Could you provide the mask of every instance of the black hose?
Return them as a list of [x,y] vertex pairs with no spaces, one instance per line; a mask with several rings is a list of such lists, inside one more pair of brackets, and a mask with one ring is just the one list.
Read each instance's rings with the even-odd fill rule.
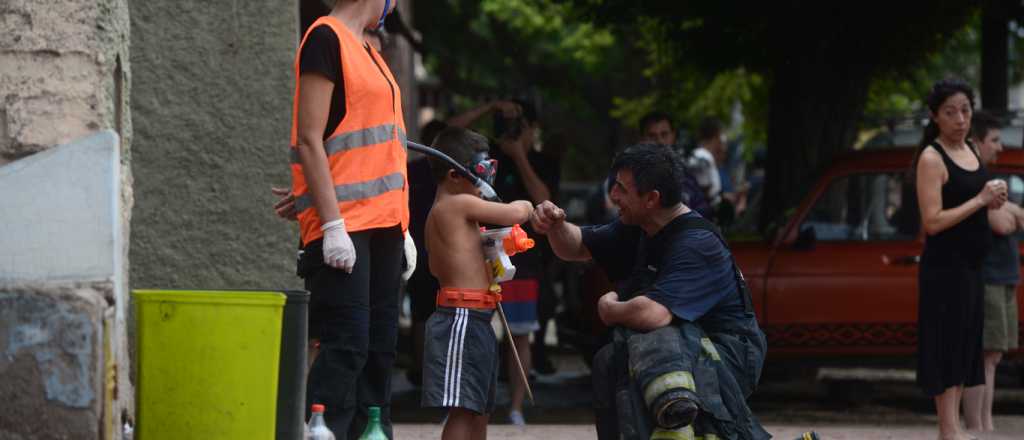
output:
[[495,190],[485,181],[469,171],[464,166],[445,154],[433,148],[411,141],[407,141],[407,145],[410,150],[416,151],[438,159],[443,160],[453,167],[456,171],[471,182],[481,191],[481,195],[484,199],[497,202],[502,202]]

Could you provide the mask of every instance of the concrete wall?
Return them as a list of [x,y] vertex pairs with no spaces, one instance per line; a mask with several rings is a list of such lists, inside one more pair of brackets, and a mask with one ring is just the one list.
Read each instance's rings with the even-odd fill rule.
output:
[[[0,400],[6,404],[0,415],[0,438],[120,438],[119,425],[133,415],[133,390],[127,374],[129,362],[125,334],[127,309],[126,262],[132,196],[129,152],[132,130],[128,102],[130,86],[128,9],[126,0],[7,0],[0,3],[0,135],[0,189],[6,201],[0,216],[4,260],[0,262],[0,329],[0,384]],[[113,130],[99,139],[102,161],[86,163],[65,160],[64,153],[32,155],[103,129]],[[72,211],[68,202],[88,199],[95,194],[82,195],[89,183],[103,182],[103,203]],[[103,249],[101,262],[82,260],[96,256],[82,248]],[[105,234],[94,235],[86,225],[102,224]],[[59,246],[73,246],[76,250],[71,256]],[[46,230],[62,232],[61,238],[44,234]],[[68,242],[65,237],[72,236],[79,241]],[[102,162],[102,169],[88,168]]]
[[131,136],[130,116],[125,106],[128,96],[129,70],[126,62],[128,57],[128,12],[125,0],[54,0],[43,2],[28,0],[6,0],[0,4],[0,88],[0,163],[5,163],[71,140],[103,128],[114,128],[124,140],[123,152],[127,152]]
[[293,268],[298,237],[295,226],[275,217],[270,205],[276,198],[268,191],[272,185],[290,186],[287,157],[293,90],[292,64],[297,42],[298,8],[295,1],[265,0],[214,2],[191,0],[131,0],[130,4],[132,35],[133,94],[131,103],[134,120],[133,163],[135,186],[134,232],[131,243],[131,284],[138,288],[274,288],[302,286]]
[[[114,132],[109,130],[0,166],[0,198],[13,208],[0,215],[0,297],[0,378],[0,399],[6,409],[0,412],[0,438],[119,438],[120,427],[133,416],[133,391],[128,379],[129,367],[125,326],[128,300],[124,278],[123,252],[126,247],[122,228],[120,140]],[[24,415],[33,414],[30,423]]]

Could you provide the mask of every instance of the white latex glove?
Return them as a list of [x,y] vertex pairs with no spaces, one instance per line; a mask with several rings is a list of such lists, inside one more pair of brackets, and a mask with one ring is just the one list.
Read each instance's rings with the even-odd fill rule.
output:
[[403,281],[408,281],[416,269],[417,261],[417,251],[414,240],[412,238],[408,230],[405,231],[404,251],[406,266],[401,276]]
[[356,254],[353,243],[345,228],[344,219],[339,219],[322,225],[321,228],[324,234],[323,245],[323,257],[326,264],[332,267],[351,273],[356,261]]

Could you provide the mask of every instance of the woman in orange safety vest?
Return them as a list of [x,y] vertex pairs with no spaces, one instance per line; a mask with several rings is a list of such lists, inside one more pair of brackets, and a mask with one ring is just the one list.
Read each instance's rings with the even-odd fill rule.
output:
[[390,437],[390,373],[396,352],[399,292],[404,240],[409,218],[404,124],[399,87],[381,55],[364,40],[364,30],[380,27],[394,7],[393,0],[337,0],[329,14],[314,22],[303,37],[295,62],[296,83],[290,149],[292,185],[302,245],[297,269],[310,293],[309,338],[320,345],[308,375],[307,404],[325,404],[327,424],[338,438],[356,438],[366,425],[368,406],[381,406],[381,423]]

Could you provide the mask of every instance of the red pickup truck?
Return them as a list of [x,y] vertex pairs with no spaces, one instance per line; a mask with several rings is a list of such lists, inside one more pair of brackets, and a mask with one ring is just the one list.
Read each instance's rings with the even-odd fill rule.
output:
[[[906,180],[914,148],[851,152],[838,158],[811,189],[795,212],[771,241],[744,242],[734,241],[730,246],[747,279],[761,326],[767,334],[770,356],[821,355],[860,355],[881,356],[914,354],[917,342],[917,266],[924,242],[924,234],[920,227],[912,188]],[[1002,152],[990,171],[1008,181],[1011,200],[1020,203],[1024,197],[1024,150],[1010,149]],[[1024,289],[1018,289],[1018,306],[1024,306]]]
[[[915,147],[856,151],[839,156],[807,193],[799,206],[771,240],[730,239],[730,247],[748,282],[759,321],[768,338],[770,358],[823,359],[852,356],[862,359],[904,361],[915,353],[917,342],[917,266],[924,242],[913,188],[906,180]],[[614,288],[595,264],[572,266],[566,290],[581,293],[565,295],[566,309],[558,318],[559,340],[582,349],[586,361],[605,341],[605,329],[597,316],[596,303],[599,296]],[[1008,181],[1011,202],[1024,203],[1024,150],[1017,148],[1004,150],[989,170]],[[1024,306],[1024,289],[1018,289],[1018,307]]]

